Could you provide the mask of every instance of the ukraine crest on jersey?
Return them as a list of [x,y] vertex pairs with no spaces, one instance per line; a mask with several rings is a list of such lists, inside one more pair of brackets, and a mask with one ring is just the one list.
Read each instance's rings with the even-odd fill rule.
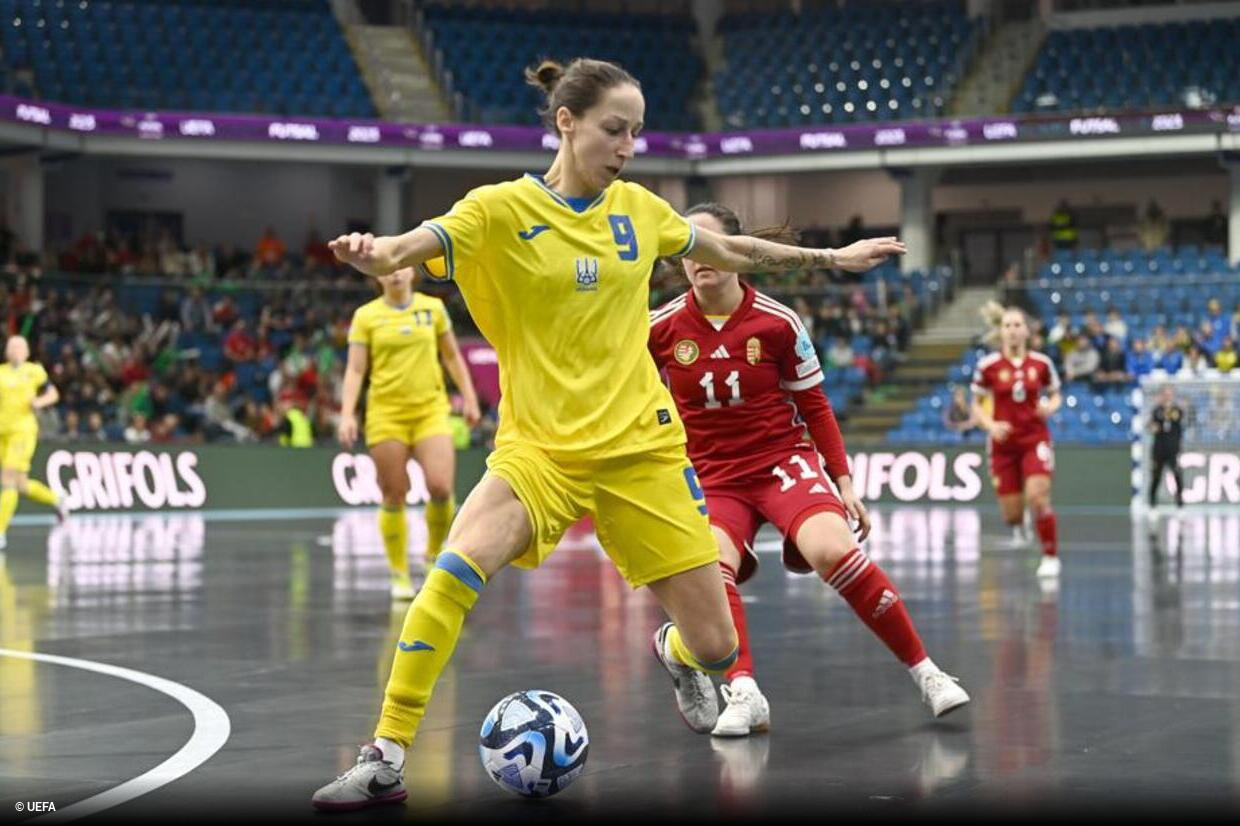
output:
[[649,277],[657,257],[685,255],[694,247],[694,226],[662,199],[635,183],[615,181],[580,211],[532,174],[522,178],[472,190],[445,215],[422,224],[437,235],[444,249],[443,278],[456,280],[476,323],[498,354],[502,397],[496,446],[521,440],[549,451],[607,457],[685,442],[684,431],[669,393],[660,381],[647,349]]

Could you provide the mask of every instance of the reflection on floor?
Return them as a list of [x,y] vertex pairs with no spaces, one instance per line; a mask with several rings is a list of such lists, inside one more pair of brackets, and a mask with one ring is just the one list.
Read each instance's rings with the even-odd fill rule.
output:
[[[687,808],[706,814],[759,814],[780,807],[883,813],[892,805],[1024,804],[1050,800],[1194,800],[1236,805],[1240,785],[1240,513],[1062,516],[1065,568],[1058,588],[1038,586],[1033,550],[1010,550],[995,513],[967,508],[878,508],[867,550],[898,584],[933,657],[971,689],[975,703],[959,716],[932,721],[902,669],[819,579],[782,572],[774,533],[760,535],[761,572],[746,589],[759,680],[772,703],[772,733],[731,742],[695,736],[676,717],[668,681],[649,655],[649,637],[662,615],[647,591],[632,591],[616,574],[587,525],[574,530],[540,572],[503,572],[489,583],[435,695],[411,759],[409,812],[431,815],[481,811],[505,817],[576,817],[612,811]],[[192,816],[207,799],[225,813],[256,808],[299,817],[313,788],[348,765],[373,725],[403,613],[388,604],[386,565],[373,512],[356,510],[331,519],[217,523],[198,513],[76,518],[61,527],[15,527],[0,569],[0,648],[61,654],[138,669],[190,685],[224,705],[233,719],[233,738],[211,761],[177,782],[116,809],[116,817]],[[175,708],[153,710],[142,688],[0,655],[0,809],[11,812],[14,800],[51,799],[60,807],[113,787],[177,751],[192,722]],[[480,718],[497,698],[519,688],[548,688],[567,696],[585,716],[593,740],[586,774],[569,792],[537,809],[520,808],[482,774],[474,745]],[[412,561],[420,569],[426,534],[416,511],[410,513]]]

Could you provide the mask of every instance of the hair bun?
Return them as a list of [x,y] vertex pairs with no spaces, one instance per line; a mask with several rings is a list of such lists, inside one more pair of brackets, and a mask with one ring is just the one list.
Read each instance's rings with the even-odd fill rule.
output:
[[565,68],[559,63],[550,59],[542,61],[535,69],[525,69],[526,82],[541,89],[548,95],[553,91],[565,73]]

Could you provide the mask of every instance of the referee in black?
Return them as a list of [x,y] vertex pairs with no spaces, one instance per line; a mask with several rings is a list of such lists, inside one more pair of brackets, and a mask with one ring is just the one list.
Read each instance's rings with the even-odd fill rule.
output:
[[1183,506],[1183,478],[1178,461],[1181,446],[1185,417],[1185,409],[1175,402],[1173,388],[1165,385],[1160,392],[1158,405],[1153,409],[1150,419],[1150,428],[1154,433],[1153,456],[1154,467],[1148,495],[1149,507],[1153,508],[1156,504],[1158,489],[1166,469],[1170,469],[1176,482],[1175,495],[1177,508]]

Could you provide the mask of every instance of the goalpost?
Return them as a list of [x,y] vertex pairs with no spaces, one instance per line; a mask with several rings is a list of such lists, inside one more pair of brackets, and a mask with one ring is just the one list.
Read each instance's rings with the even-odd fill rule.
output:
[[[1133,395],[1137,411],[1132,424],[1132,479],[1131,502],[1134,510],[1146,510],[1153,463],[1153,434],[1149,427],[1151,413],[1158,404],[1161,390],[1167,386],[1174,392],[1175,402],[1184,410],[1185,418],[1179,463],[1184,481],[1183,501],[1186,507],[1240,507],[1240,369],[1228,373],[1209,372],[1201,377],[1185,378],[1156,373],[1145,377]],[[1174,480],[1169,470],[1160,481],[1158,500],[1159,507],[1174,505]]]

